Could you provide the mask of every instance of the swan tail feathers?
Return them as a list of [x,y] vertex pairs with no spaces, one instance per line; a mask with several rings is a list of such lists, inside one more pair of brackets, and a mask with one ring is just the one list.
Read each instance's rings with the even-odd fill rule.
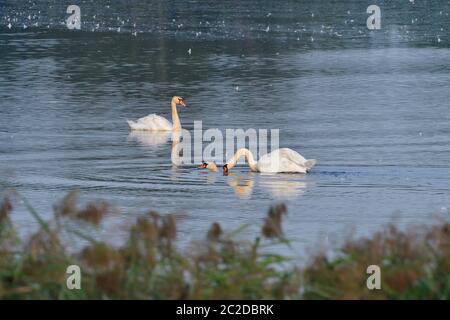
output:
[[126,121],[128,124],[131,130],[132,128],[133,130],[133,126],[134,127],[136,123],[135,122],[130,120],[126,120]]
[[317,161],[314,159],[308,159],[304,164],[304,165],[308,170],[312,168],[314,165],[315,167],[315,165]]

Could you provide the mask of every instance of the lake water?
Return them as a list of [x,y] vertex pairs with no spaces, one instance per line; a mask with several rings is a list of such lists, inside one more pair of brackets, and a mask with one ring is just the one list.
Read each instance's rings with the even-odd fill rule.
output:
[[[448,217],[450,205],[450,33],[449,4],[430,3],[426,5],[407,1],[398,6],[382,3],[382,30],[370,31],[366,28],[367,4],[351,1],[331,5],[327,2],[287,2],[282,6],[266,1],[257,6],[254,1],[217,4],[213,1],[189,2],[184,6],[182,1],[127,4],[123,1],[81,2],[83,31],[72,31],[65,29],[66,7],[53,0],[50,6],[23,1],[0,1],[0,179],[3,185],[18,189],[44,217],[50,218],[53,203],[75,188],[80,188],[83,201],[105,198],[124,210],[106,219],[102,234],[105,239],[119,238],[136,218],[151,208],[162,213],[183,213],[179,238],[184,243],[202,237],[212,222],[220,221],[228,231],[243,224],[252,225],[245,233],[252,238],[257,234],[270,205],[285,202],[289,210],[284,229],[299,251],[319,243],[334,244],[352,227],[360,234],[368,234],[392,221],[402,226],[432,222],[436,214]],[[193,166],[173,167],[170,160],[171,140],[130,133],[125,121],[154,113],[170,119],[170,97],[175,94],[185,97],[190,107],[179,111],[183,127],[192,131],[194,121],[203,120],[203,128],[280,129],[280,146],[291,148],[319,162],[310,174],[261,175],[241,166],[234,168],[230,176],[200,170]],[[14,213],[14,222],[24,230],[34,230],[38,225],[20,204]]]

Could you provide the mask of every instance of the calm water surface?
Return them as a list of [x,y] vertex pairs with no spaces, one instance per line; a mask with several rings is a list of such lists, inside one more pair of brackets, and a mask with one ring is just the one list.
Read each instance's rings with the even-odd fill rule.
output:
[[[429,223],[436,213],[448,217],[450,204],[450,59],[449,40],[436,17],[445,16],[448,22],[448,4],[435,8],[415,26],[409,24],[415,11],[408,7],[399,9],[398,20],[376,34],[365,29],[365,8],[349,1],[354,17],[345,6],[337,8],[334,17],[323,7],[302,3],[303,13],[295,20],[290,12],[270,7],[249,11],[250,19],[229,9],[222,26],[209,5],[204,7],[194,18],[185,22],[186,15],[164,11],[166,18],[156,29],[143,18],[119,10],[125,21],[120,32],[108,30],[121,24],[104,17],[98,31],[92,13],[84,22],[95,30],[71,33],[57,23],[57,13],[43,9],[36,28],[20,26],[28,18],[27,10],[6,2],[7,13],[0,17],[0,179],[3,185],[17,189],[47,218],[51,217],[53,203],[74,188],[80,188],[83,200],[108,199],[123,210],[107,219],[101,235],[106,239],[119,238],[136,218],[152,208],[162,213],[182,213],[184,218],[180,226],[180,239],[184,242],[202,237],[212,222],[219,221],[229,230],[246,223],[252,226],[245,232],[252,237],[256,234],[270,205],[285,201],[289,209],[285,231],[299,250],[321,243],[335,244],[350,227],[362,234],[367,234],[392,221],[402,226]],[[230,176],[198,170],[195,166],[173,167],[170,160],[171,139],[129,132],[125,121],[154,113],[170,118],[170,97],[175,94],[185,97],[191,108],[179,111],[183,127],[192,131],[194,120],[203,120],[203,128],[280,128],[280,146],[291,148],[319,161],[312,173],[306,176],[294,174],[264,175],[249,172],[247,167],[235,167]],[[38,227],[23,206],[18,206],[13,220],[27,232]],[[133,36],[133,17],[142,22],[137,36]],[[8,18],[15,19],[15,27],[7,28]],[[307,20],[311,13],[323,18]]]

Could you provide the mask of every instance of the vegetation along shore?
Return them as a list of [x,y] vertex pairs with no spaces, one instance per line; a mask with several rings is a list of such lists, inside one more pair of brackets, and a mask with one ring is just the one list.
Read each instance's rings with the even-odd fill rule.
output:
[[[74,219],[100,228],[104,217],[115,208],[105,201],[88,203],[83,209],[78,206],[78,192],[72,191],[54,206],[54,213],[51,221],[46,221],[18,193],[6,193],[0,203],[0,299],[450,299],[450,222],[438,221],[431,225],[401,230],[391,224],[367,238],[349,239],[331,256],[319,252],[307,258],[307,264],[298,267],[290,256],[273,253],[268,247],[274,244],[290,246],[288,236],[284,234],[282,226],[283,216],[287,214],[287,207],[281,204],[270,208],[261,228],[261,233],[254,240],[243,240],[237,236],[240,230],[225,232],[219,223],[213,223],[209,230],[205,230],[205,239],[192,245],[193,250],[180,249],[176,246],[177,222],[174,215],[161,215],[153,211],[139,217],[128,231],[126,239],[122,245],[116,246],[103,242],[70,227],[70,222]],[[26,239],[21,239],[11,220],[15,204],[19,199],[23,200],[30,213],[39,224],[39,230]],[[381,271],[381,290],[369,290],[366,284],[368,276],[366,270],[369,265],[378,265]],[[80,290],[70,290],[67,285],[67,268],[71,265],[79,266],[81,271]],[[86,245],[78,251],[68,250],[64,244],[64,234],[70,234],[81,238]]]

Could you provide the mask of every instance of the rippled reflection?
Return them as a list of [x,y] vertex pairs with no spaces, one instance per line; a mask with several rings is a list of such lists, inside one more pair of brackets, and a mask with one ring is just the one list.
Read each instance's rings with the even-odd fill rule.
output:
[[239,198],[243,199],[247,199],[251,197],[255,183],[254,180],[254,175],[252,174],[245,175],[241,175],[234,173],[229,173],[227,177],[227,184],[234,189],[235,195]]
[[226,178],[226,183],[231,187],[232,187],[237,197],[243,199],[248,199],[252,197],[254,189],[259,189],[267,193],[273,198],[279,200],[283,200],[294,199],[304,194],[307,188],[313,184],[304,180],[304,175],[298,174],[273,174],[273,175],[250,172],[246,174],[242,174],[231,172]]
[[[290,174],[283,174],[279,175],[261,175],[259,181],[260,186],[264,189],[269,192],[271,196],[277,199],[283,200],[284,199],[292,199],[300,196],[304,194],[308,186],[308,182],[300,180],[297,180],[300,178],[294,178],[290,177],[289,178]],[[295,176],[304,176],[299,174],[295,174]]]
[[144,146],[148,146],[149,147],[162,145],[167,143],[172,133],[168,132],[153,132],[135,131],[131,131],[128,136],[128,140],[136,141]]

